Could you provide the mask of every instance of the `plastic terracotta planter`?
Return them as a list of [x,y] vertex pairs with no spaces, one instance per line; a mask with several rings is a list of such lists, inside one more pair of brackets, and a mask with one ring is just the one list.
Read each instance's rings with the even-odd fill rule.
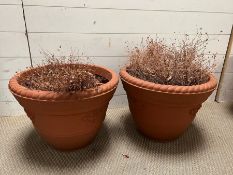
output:
[[217,82],[213,75],[210,75],[210,80],[206,83],[200,85],[190,86],[182,86],[162,85],[153,83],[136,78],[128,74],[124,68],[120,72],[121,79],[125,90],[127,94],[128,101],[130,110],[137,127],[142,133],[151,138],[161,140],[169,140],[174,139],[180,136],[186,129],[191,123],[195,117],[202,104],[211,94],[217,86]]
[[28,74],[30,70],[25,71],[15,75],[9,82],[9,89],[24,109],[30,119],[31,119],[34,126],[39,135],[52,146],[58,149],[64,150],[77,149],[88,145],[96,136],[100,128],[105,117],[107,108],[110,100],[115,92],[118,82],[118,78],[117,74],[110,70],[102,67],[90,65],[93,74],[94,73],[102,76],[110,80],[105,84],[101,85],[96,89],[90,89],[71,94],[67,93],[57,93],[50,91],[31,90],[18,84],[17,80],[18,76],[24,76],[24,74]]

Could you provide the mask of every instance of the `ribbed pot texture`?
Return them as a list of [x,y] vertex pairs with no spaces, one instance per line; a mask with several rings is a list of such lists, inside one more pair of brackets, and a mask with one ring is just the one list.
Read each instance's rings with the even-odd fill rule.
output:
[[203,102],[208,98],[217,86],[217,82],[214,76],[210,74],[210,80],[206,83],[200,85],[188,86],[184,86],[162,85],[153,83],[136,78],[128,74],[126,70],[122,69],[120,72],[120,76],[125,90],[127,94],[128,101],[130,110],[134,120],[137,128],[145,135],[151,138],[159,140],[171,140],[176,138],[180,136],[188,127],[194,119],[198,111],[201,107]]
[[108,79],[110,81],[105,84],[101,85],[96,89],[90,89],[71,94],[69,93],[57,93],[50,91],[31,90],[18,84],[17,77],[30,73],[29,70],[16,74],[9,82],[9,88],[11,92],[25,111],[32,122],[36,130],[41,137],[51,145],[56,148],[62,150],[78,149],[87,145],[95,138],[100,128],[105,117],[107,108],[110,100],[115,92],[118,82],[118,78],[117,74],[110,70],[102,67],[90,65],[92,73],[100,75]]

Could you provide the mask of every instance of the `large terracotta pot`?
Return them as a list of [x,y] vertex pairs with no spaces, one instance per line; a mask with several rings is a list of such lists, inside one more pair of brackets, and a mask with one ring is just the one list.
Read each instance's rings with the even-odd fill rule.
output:
[[200,85],[190,86],[182,86],[162,85],[153,83],[136,78],[128,74],[126,70],[122,69],[120,72],[121,79],[125,90],[127,94],[128,101],[130,110],[137,127],[142,133],[151,138],[162,140],[167,140],[174,139],[181,135],[191,123],[195,117],[202,104],[211,94],[217,86],[217,82],[213,75],[210,75],[210,80],[206,83]]
[[90,66],[93,73],[103,76],[110,81],[105,84],[101,85],[96,89],[90,89],[71,94],[67,93],[57,93],[49,91],[31,90],[18,84],[17,80],[18,76],[23,76],[31,72],[28,70],[20,73],[11,78],[9,84],[9,89],[24,109],[28,116],[31,120],[36,130],[42,138],[55,148],[64,150],[81,148],[89,144],[95,137],[100,128],[105,117],[107,108],[110,100],[115,92],[118,82],[118,78],[117,74],[110,70],[99,66]]

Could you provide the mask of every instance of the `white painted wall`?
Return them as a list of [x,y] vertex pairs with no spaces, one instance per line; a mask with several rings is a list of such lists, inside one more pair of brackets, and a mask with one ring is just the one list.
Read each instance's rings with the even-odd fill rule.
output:
[[[231,26],[233,22],[233,0],[218,0],[214,1],[208,0],[178,0],[174,1],[162,0],[103,0],[99,1],[83,0],[23,0],[24,4],[28,32],[33,64],[40,63],[42,58],[40,54],[41,49],[53,52],[61,45],[65,56],[72,49],[92,58],[93,63],[109,67],[118,72],[120,67],[127,61],[127,56],[126,41],[130,47],[139,44],[142,38],[149,35],[153,37],[157,34],[159,36],[169,40],[182,37],[184,33],[194,35],[197,29],[201,27],[203,32],[207,32],[210,37],[209,45],[206,51],[217,52],[217,66],[215,72],[218,79],[220,75],[229,37]],[[0,0],[0,102],[0,114],[9,115],[19,114],[23,112],[7,89],[8,80],[17,70],[21,70],[30,65],[30,62],[24,24],[23,13],[22,14],[21,0]],[[126,97],[121,83],[112,101],[110,107],[121,107],[127,105]],[[215,99],[213,94],[211,100]]]
[[27,41],[25,35],[25,30],[21,0],[0,0],[0,116],[21,114],[24,112],[20,106],[15,100],[8,90],[8,83],[9,79],[16,71],[21,70],[30,65],[29,52],[28,53]]
[[84,7],[91,8],[101,8],[120,9],[124,9],[128,10],[132,9],[149,10],[159,10],[172,11],[170,10],[177,11],[186,11],[209,12],[215,12],[232,13],[233,9],[232,4],[232,0],[221,0],[223,1],[218,0],[214,1],[215,2],[208,0],[176,0],[171,1],[169,0],[116,0],[103,0],[99,1],[87,0],[68,0],[70,1],[62,0],[24,0],[25,5],[32,5],[55,6],[78,7],[86,8]]
[[20,5],[22,3],[21,0],[0,0],[0,5]]

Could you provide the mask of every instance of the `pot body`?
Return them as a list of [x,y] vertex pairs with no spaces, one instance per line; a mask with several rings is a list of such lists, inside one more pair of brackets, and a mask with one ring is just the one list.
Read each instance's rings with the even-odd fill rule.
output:
[[170,86],[162,85],[162,88],[156,87],[152,84],[138,79],[131,76],[124,70],[121,70],[121,77],[123,86],[127,94],[128,101],[130,110],[134,120],[137,127],[142,133],[151,138],[161,140],[171,140],[176,138],[180,136],[188,127],[194,119],[203,102],[209,97],[217,85],[216,81],[212,76],[213,83],[209,90],[207,90],[204,92],[191,92],[189,88],[188,94],[186,91],[186,87],[182,87],[178,93],[177,90],[170,90],[174,87]]
[[[17,78],[13,78],[10,80],[9,87],[11,91],[17,100],[24,109],[30,119],[31,119],[34,126],[41,138],[54,147],[61,150],[68,150],[81,148],[89,144],[96,136],[100,128],[105,117],[108,104],[114,93],[118,82],[118,78],[116,74],[110,70],[98,66],[99,73],[109,79],[109,82],[92,91],[80,93],[79,95],[71,94],[57,94],[53,92],[46,92],[33,90],[29,90],[24,88],[15,86],[17,82]],[[84,96],[83,93],[87,93]]]

